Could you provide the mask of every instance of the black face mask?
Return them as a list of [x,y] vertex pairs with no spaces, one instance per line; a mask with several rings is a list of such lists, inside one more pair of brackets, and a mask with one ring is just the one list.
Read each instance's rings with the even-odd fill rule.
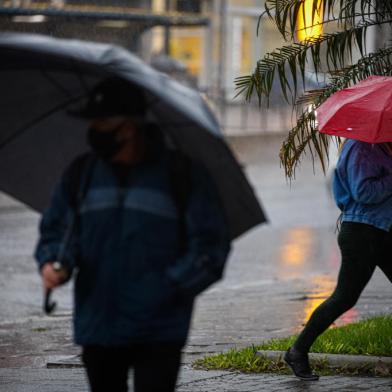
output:
[[101,132],[93,128],[89,128],[87,138],[88,138],[88,142],[94,151],[102,158],[107,160],[112,158],[121,148],[123,143],[120,141],[116,140],[117,134],[117,129],[110,132]]

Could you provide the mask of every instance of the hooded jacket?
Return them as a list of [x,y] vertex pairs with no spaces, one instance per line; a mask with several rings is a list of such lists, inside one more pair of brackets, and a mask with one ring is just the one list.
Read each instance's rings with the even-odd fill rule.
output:
[[333,184],[333,190],[335,199],[338,206],[342,212],[342,221],[356,222],[368,224],[385,231],[389,231],[392,225],[392,157],[386,152],[381,144],[372,144],[354,140],[347,140],[344,145],[335,170],[335,174]]
[[[122,346],[134,343],[173,342],[184,344],[187,336],[195,296],[211,284],[221,278],[230,247],[229,239],[221,206],[211,179],[203,168],[193,163],[189,171],[191,188],[183,213],[177,206],[171,187],[169,153],[163,150],[156,159],[145,162],[131,168],[120,176],[117,167],[98,158],[92,167],[87,189],[80,206],[75,231],[70,242],[64,252],[63,263],[75,273],[74,302],[74,328],[75,342],[80,345]],[[56,260],[62,245],[69,218],[74,212],[68,197],[71,179],[68,169],[56,188],[50,205],[44,214],[40,226],[40,237],[35,254],[40,268],[46,262]]]

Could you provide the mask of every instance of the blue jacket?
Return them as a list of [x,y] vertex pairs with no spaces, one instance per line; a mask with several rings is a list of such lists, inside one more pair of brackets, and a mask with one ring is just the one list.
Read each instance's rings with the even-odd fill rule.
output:
[[392,157],[387,154],[381,144],[371,144],[359,141],[351,140],[347,140],[344,145],[336,167],[333,185],[333,189],[336,202],[342,213],[342,220],[344,221],[364,223],[389,232],[392,225]]
[[[75,265],[75,290],[74,330],[76,343],[82,345],[124,346],[133,343],[170,342],[185,343],[190,323],[194,297],[212,283],[221,278],[230,247],[224,217],[213,185],[205,170],[193,163],[190,170],[191,189],[183,219],[186,230],[185,251],[181,239],[181,220],[171,187],[169,153],[163,152],[155,159],[131,168],[120,183],[115,168],[102,160],[96,160],[85,196],[81,204],[76,233],[64,253],[63,262],[70,268]],[[41,235],[36,251],[36,259],[41,267],[47,261],[56,260],[62,245],[68,219],[72,212],[69,199],[70,177],[68,170],[56,188],[50,206],[44,214],[40,226]]]

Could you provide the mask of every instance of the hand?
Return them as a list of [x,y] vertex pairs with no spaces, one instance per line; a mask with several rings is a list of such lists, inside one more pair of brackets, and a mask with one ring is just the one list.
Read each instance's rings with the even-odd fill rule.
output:
[[54,262],[46,262],[42,268],[41,271],[43,286],[45,290],[52,289],[59,286],[67,281],[69,276],[68,271],[64,268],[59,269],[55,269],[53,265]]

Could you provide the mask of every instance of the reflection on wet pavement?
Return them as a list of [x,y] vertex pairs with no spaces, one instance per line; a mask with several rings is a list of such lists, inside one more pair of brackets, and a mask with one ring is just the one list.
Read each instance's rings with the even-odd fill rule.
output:
[[335,285],[335,280],[328,276],[322,275],[320,276],[315,276],[311,278],[311,282],[313,287],[312,291],[306,298],[304,303],[303,316],[303,322],[305,323],[310,317],[313,312],[325,299],[329,297],[333,290]]
[[300,277],[302,277],[305,269],[309,269],[309,265],[311,253],[311,250],[314,244],[313,232],[310,228],[302,227],[292,227],[286,233],[280,248],[280,256],[278,260],[278,264],[280,268],[278,273],[280,278],[285,279],[290,279]]
[[[279,268],[278,275],[280,279],[291,279],[302,278],[307,275],[312,271],[312,255],[314,254],[315,240],[315,234],[313,229],[309,227],[291,227],[285,234],[280,250],[280,255],[278,261]],[[302,321],[305,324],[316,308],[324,302],[332,293],[336,284],[336,279],[330,275],[323,274],[321,275],[311,275],[308,280],[309,286],[312,287],[311,291],[300,299],[304,301]],[[353,322],[359,318],[358,309],[352,308],[338,319],[334,325],[344,325]],[[339,254],[334,246],[331,250],[331,256],[327,258],[333,270],[337,270],[339,263]]]

